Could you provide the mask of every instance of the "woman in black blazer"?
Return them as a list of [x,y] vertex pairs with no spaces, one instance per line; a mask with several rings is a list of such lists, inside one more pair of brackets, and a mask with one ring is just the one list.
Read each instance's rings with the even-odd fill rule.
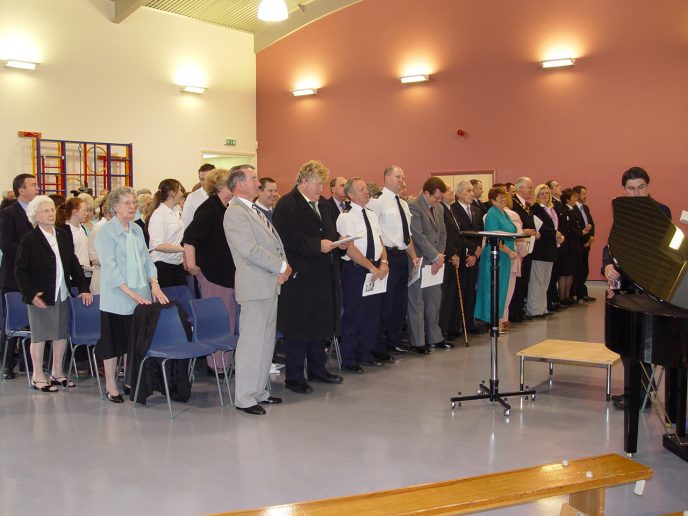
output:
[[582,238],[591,231],[591,225],[586,226],[581,213],[576,206],[576,201],[578,201],[578,194],[569,187],[562,192],[561,200],[564,205],[564,210],[567,216],[566,237],[568,243],[566,257],[566,261],[562,275],[564,282],[560,281],[560,302],[564,305],[571,305],[576,303],[572,296],[575,291],[574,281],[581,276],[580,275],[582,268],[582,251],[583,247]]
[[526,316],[537,317],[551,314],[547,309],[547,294],[553,263],[558,257],[557,245],[560,235],[557,230],[558,224],[558,217],[553,205],[549,187],[545,184],[539,184],[534,191],[534,197],[536,201],[531,208],[532,214],[543,222],[538,231],[540,236],[535,242],[533,252],[526,307]]
[[[75,255],[71,235],[62,229],[55,227],[56,211],[54,203],[48,196],[37,196],[27,206],[27,217],[36,227],[23,236],[20,243],[15,264],[15,277],[24,302],[28,305],[28,311],[31,334],[31,360],[33,365],[32,388],[44,392],[56,392],[58,384],[64,387],[75,387],[74,383],[68,380],[63,371],[63,361],[68,333],[69,308],[67,300],[69,296],[67,285],[71,279],[78,288],[83,304],[90,305],[92,298],[80,262]],[[46,378],[43,369],[44,343],[48,340],[52,341],[53,362],[50,381]]]

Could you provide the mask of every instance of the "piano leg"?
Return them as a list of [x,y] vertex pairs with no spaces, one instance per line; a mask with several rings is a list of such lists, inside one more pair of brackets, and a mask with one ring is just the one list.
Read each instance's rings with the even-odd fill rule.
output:
[[626,453],[632,454],[637,452],[637,444],[639,415],[641,400],[641,373],[641,366],[639,361],[626,357],[622,357],[624,369],[624,395],[625,399],[624,412],[624,449]]

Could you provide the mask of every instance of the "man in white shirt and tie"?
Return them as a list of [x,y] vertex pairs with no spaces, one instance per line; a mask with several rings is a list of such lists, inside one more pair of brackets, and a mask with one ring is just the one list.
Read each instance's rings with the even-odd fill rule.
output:
[[583,236],[582,240],[583,244],[582,262],[582,267],[580,277],[574,279],[574,285],[576,297],[580,301],[595,301],[595,298],[588,295],[586,283],[589,273],[589,257],[591,246],[595,239],[595,224],[589,208],[587,204],[588,194],[587,188],[582,185],[577,185],[573,187],[573,191],[578,193],[579,199],[576,203],[577,208],[581,212],[586,228],[589,224],[592,229],[588,234]]
[[382,294],[371,295],[363,297],[363,289],[366,278],[370,273],[375,281],[380,280],[387,276],[389,269],[386,252],[381,237],[381,230],[375,213],[365,207],[369,201],[369,194],[365,180],[361,178],[351,178],[346,183],[344,189],[351,202],[350,210],[340,215],[337,221],[337,231],[342,237],[351,236],[360,237],[351,244],[342,258],[341,276],[342,280],[342,304],[343,308],[341,349],[343,370],[355,373],[364,373],[361,364],[369,364],[378,367],[384,364],[372,354],[377,342]]
[[389,166],[384,171],[384,188],[377,198],[370,200],[367,207],[377,215],[390,269],[386,292],[382,300],[380,327],[374,356],[380,360],[387,361],[392,359],[388,351],[407,353],[409,348],[401,344],[401,328],[407,313],[409,261],[415,266],[418,262],[412,238],[410,209],[406,201],[400,198],[400,194],[405,187],[404,171],[398,166]]

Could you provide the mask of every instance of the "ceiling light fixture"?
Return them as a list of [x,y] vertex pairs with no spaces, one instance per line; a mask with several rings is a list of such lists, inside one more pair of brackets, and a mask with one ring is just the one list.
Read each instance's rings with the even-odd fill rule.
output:
[[204,87],[187,85],[188,86],[182,86],[180,87],[180,91],[188,93],[201,94],[202,94],[208,89]]
[[5,63],[6,67],[22,69],[31,70],[35,70],[38,64],[39,63],[28,61],[18,60],[12,59],[8,59]]
[[555,68],[566,67],[574,66],[575,62],[575,58],[562,58],[558,59],[555,59],[542,61],[540,64],[543,69]]
[[284,0],[262,0],[259,5],[257,16],[259,20],[270,22],[276,22],[286,20],[288,17],[288,10]]
[[300,89],[292,90],[291,92],[295,97],[299,96],[303,96],[314,95],[318,93],[318,89],[312,88],[303,88],[305,89]]
[[402,84],[414,83],[421,82],[427,82],[429,79],[429,75],[425,74],[419,74],[417,75],[412,75],[400,77],[400,80]]

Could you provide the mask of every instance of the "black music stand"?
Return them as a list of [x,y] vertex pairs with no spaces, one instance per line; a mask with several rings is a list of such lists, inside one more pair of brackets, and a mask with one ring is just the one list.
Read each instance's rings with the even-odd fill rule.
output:
[[491,346],[491,377],[489,381],[489,387],[482,382],[478,387],[476,395],[466,396],[461,396],[461,392],[458,392],[459,396],[450,398],[452,410],[458,405],[460,407],[462,401],[487,399],[491,402],[497,402],[504,407],[504,415],[509,417],[511,407],[505,398],[509,396],[531,396],[531,400],[535,400],[536,390],[521,390],[503,393],[499,393],[498,364],[498,352],[497,347],[499,331],[499,246],[506,239],[526,238],[526,235],[495,231],[461,231],[462,236],[485,237],[491,246],[490,260],[491,282],[490,288],[491,294],[491,326],[490,330]]

